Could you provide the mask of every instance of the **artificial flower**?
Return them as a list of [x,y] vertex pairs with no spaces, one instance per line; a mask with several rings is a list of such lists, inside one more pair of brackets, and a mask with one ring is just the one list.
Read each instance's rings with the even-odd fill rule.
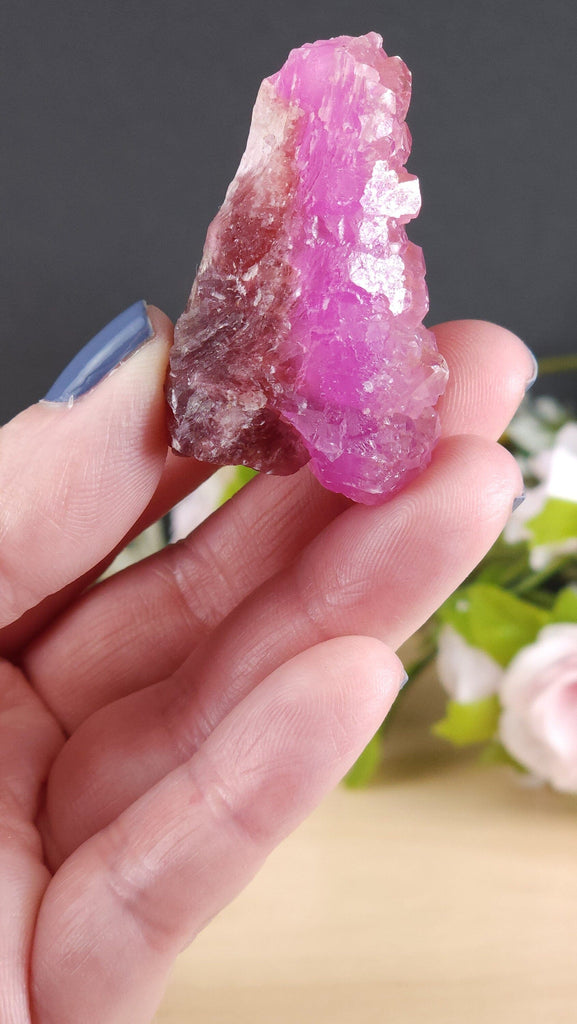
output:
[[486,652],[468,643],[462,635],[450,625],[446,624],[441,628],[438,639],[437,671],[440,682],[453,700],[463,704],[473,703],[498,692],[503,672],[501,666]]
[[556,789],[568,792],[577,792],[577,623],[559,623],[545,626],[534,643],[523,648],[513,659],[506,669],[501,682],[500,697],[503,709],[499,724],[499,737],[506,750],[536,777],[551,784]]

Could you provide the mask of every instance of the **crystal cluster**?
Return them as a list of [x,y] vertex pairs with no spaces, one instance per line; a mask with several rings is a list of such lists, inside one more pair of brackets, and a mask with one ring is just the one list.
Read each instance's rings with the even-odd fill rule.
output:
[[221,208],[208,231],[202,259],[186,309],[177,322],[167,381],[171,441],[174,451],[216,464],[243,464],[268,473],[290,474],[307,462],[324,486],[370,505],[382,502],[427,466],[439,431],[435,403],[445,387],[447,370],[432,333],[421,325],[428,308],[423,252],[408,240],[404,226],[420,209],[419,181],[404,169],[412,141],[405,120],[410,97],[411,74],[400,58],[385,55],[380,35],[372,33],[362,37],[340,37],[294,49],[280,71],[262,82],[255,105],[247,147]]

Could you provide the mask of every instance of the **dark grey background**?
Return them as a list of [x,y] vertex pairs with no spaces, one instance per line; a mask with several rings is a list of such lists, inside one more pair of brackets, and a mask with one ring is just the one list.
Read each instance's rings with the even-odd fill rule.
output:
[[[175,318],[183,307],[200,257],[205,230],[220,203],[244,147],[252,105],[260,80],[280,67],[290,48],[319,37],[379,30],[389,53],[401,55],[413,71],[413,101],[408,119],[415,140],[409,168],[420,176],[424,203],[420,219],[409,227],[410,237],[424,247],[431,298],[430,324],[447,318],[478,317],[498,321],[520,334],[538,354],[568,351],[576,346],[577,285],[575,101],[577,97],[577,3],[573,0],[320,0],[267,0],[46,2],[22,0],[3,14],[1,67],[3,123],[1,194],[4,259],[1,278],[2,354],[0,377],[0,422],[42,395],[73,352],[120,310],[140,297],[155,303]],[[569,396],[575,391],[574,379],[558,377],[540,388]]]

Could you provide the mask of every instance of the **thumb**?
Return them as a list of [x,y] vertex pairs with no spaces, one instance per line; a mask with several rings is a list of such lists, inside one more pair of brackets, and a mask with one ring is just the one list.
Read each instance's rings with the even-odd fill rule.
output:
[[47,395],[47,399],[25,410],[0,430],[0,629],[99,563],[120,541],[149,502],[161,476],[167,452],[163,385],[172,333],[171,323],[160,311],[139,302],[115,319],[78,354]]

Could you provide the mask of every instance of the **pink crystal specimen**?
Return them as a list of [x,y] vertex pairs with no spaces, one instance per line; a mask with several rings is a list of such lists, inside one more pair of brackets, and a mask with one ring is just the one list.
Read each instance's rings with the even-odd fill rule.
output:
[[404,225],[420,211],[419,180],[404,169],[412,141],[404,119],[410,100],[411,74],[401,59],[385,55],[380,35],[341,37],[293,49],[281,71],[261,83],[246,150],[221,209],[209,228],[202,259],[187,307],[177,323],[167,382],[172,447],[176,452],[218,464],[244,464],[265,472],[289,474],[307,462],[324,486],[367,504],[381,503],[427,466],[439,431],[435,403],[445,386],[448,371],[431,334],[421,323],[429,307],[422,250],[407,240]]

